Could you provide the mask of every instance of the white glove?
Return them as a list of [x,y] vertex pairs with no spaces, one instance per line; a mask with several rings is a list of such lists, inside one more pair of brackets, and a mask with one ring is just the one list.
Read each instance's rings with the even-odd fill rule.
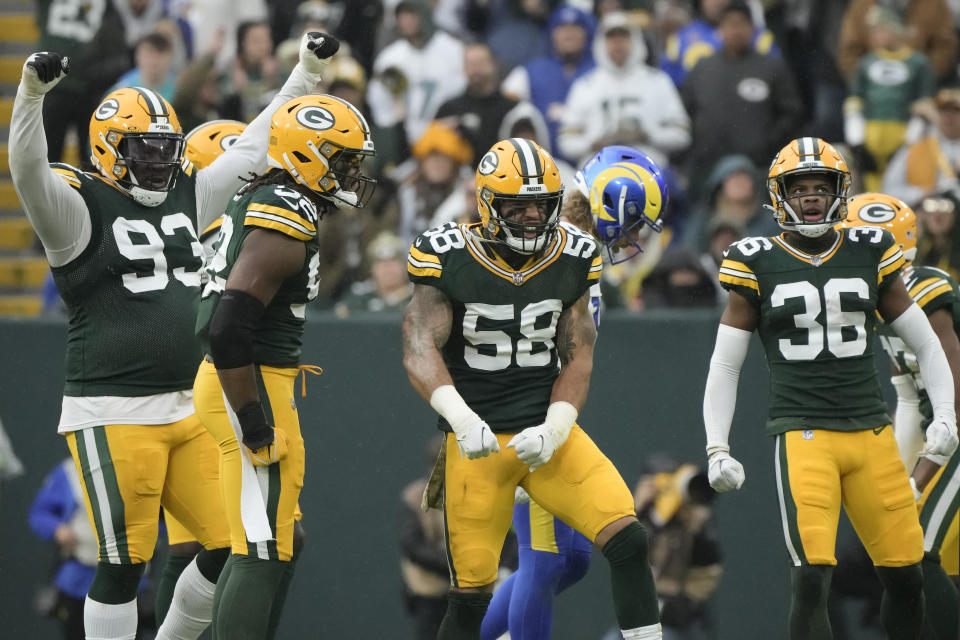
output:
[[473,459],[487,456],[494,452],[500,452],[498,440],[486,422],[474,414],[474,419],[466,423],[455,424],[450,423],[456,435],[461,454],[469,459]]
[[569,403],[562,401],[551,403],[548,409],[544,423],[534,427],[529,427],[516,434],[509,442],[507,446],[514,448],[519,459],[530,467],[531,472],[548,462],[556,451],[566,440],[578,414],[577,409]]
[[742,465],[727,452],[717,451],[709,456],[708,477],[710,485],[716,492],[723,492],[740,489],[745,480],[745,473]]
[[299,52],[299,62],[307,72],[314,74],[320,74],[324,68],[330,61],[332,57],[338,50],[340,46],[339,40],[334,36],[316,31],[311,31],[302,36]]
[[928,457],[933,456],[947,458],[951,456],[958,446],[958,436],[955,421],[943,418],[935,418],[926,430],[926,445],[921,455]]
[[54,88],[69,72],[69,58],[62,57],[58,54],[49,52],[39,52],[30,55],[24,64],[22,72],[21,85],[25,94],[31,97],[41,97]]
[[447,420],[455,434],[462,455],[470,459],[484,457],[500,450],[497,438],[485,421],[476,414],[465,402],[452,385],[442,385],[433,391],[430,401],[431,406]]
[[531,499],[528,493],[521,487],[517,486],[515,489],[515,504],[521,504],[528,503]]

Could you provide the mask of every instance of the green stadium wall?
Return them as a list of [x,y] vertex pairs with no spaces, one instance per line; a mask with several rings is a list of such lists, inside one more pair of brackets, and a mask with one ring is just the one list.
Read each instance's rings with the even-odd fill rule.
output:
[[[322,377],[307,376],[307,398],[297,398],[308,456],[305,483],[301,498],[308,544],[297,569],[278,638],[412,638],[403,607],[397,526],[400,490],[426,470],[425,443],[435,431],[435,413],[412,391],[402,366],[399,316],[360,316],[342,320],[323,315],[308,322],[303,361],[324,367]],[[718,320],[716,313],[650,313],[639,317],[611,312],[604,317],[589,397],[579,421],[633,487],[645,456],[664,451],[679,459],[703,463],[702,394]],[[32,613],[32,595],[50,573],[52,546],[36,538],[27,527],[27,508],[46,474],[69,453],[62,437],[57,434],[66,330],[62,320],[0,320],[0,417],[25,468],[25,474],[0,486],[0,616],[3,620],[2,637],[41,640],[59,637],[55,624]],[[716,519],[725,558],[725,572],[712,606],[718,638],[785,638],[789,576],[775,489],[772,440],[762,434],[769,380],[757,338],[744,366],[731,444],[747,473],[743,490],[717,499]],[[602,555],[596,552],[588,577],[557,598],[553,638],[560,640],[596,640],[616,624],[609,595],[608,570]]]

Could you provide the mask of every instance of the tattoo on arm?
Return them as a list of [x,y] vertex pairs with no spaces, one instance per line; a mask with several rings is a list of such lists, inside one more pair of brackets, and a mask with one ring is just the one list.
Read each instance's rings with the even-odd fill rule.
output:
[[596,336],[596,329],[593,318],[589,311],[589,292],[561,314],[557,329],[557,347],[558,355],[561,365],[566,365],[574,359],[578,348],[593,346]]
[[445,344],[450,334],[452,323],[452,308],[449,300],[443,292],[436,288],[428,285],[417,285],[406,311],[404,321],[404,350],[409,355],[419,356],[432,349],[440,350]]

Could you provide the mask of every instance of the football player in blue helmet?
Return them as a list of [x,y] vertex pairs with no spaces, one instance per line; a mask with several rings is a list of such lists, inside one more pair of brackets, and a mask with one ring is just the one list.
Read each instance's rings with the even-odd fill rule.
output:
[[[494,640],[509,631],[512,640],[545,640],[550,638],[552,625],[552,598],[584,577],[589,567],[592,545],[591,541],[531,500],[524,490],[518,487],[513,522],[519,549],[519,568],[495,592],[482,624],[481,640]],[[603,149],[590,159],[576,175],[576,187],[563,199],[562,218],[600,239],[606,248],[610,264],[627,261],[642,251],[639,241],[641,232],[662,230],[662,215],[668,200],[668,191],[660,168],[640,151],[627,146],[611,146]],[[591,286],[591,311],[599,327],[600,284]]]

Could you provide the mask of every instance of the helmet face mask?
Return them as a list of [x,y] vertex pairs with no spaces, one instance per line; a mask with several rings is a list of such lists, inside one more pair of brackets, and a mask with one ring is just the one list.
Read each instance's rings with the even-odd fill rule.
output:
[[117,182],[128,189],[135,187],[157,192],[167,192],[174,187],[180,167],[184,143],[182,136],[171,134],[128,134],[121,139],[117,146],[118,153],[122,160],[118,161],[117,166],[126,166],[128,170]]
[[[771,208],[778,223],[784,230],[793,230],[807,237],[816,238],[824,235],[846,216],[847,208],[846,202],[851,180],[850,173],[844,160],[833,146],[817,138],[801,138],[792,141],[779,152],[771,164],[767,183],[772,203]],[[809,197],[825,197],[824,213],[815,220],[807,221],[802,210],[802,200]],[[815,185],[820,180],[824,186]]]
[[[534,255],[544,250],[555,239],[560,219],[560,207],[563,195],[563,185],[552,157],[541,147],[531,140],[523,138],[510,138],[496,143],[482,158],[477,169],[477,195],[478,209],[483,229],[489,239],[501,243],[517,254]],[[536,219],[531,218],[531,204],[535,205]]]
[[347,102],[334,96],[312,94],[288,101],[274,113],[271,123],[268,151],[268,166],[284,170],[297,182],[338,207],[351,207],[360,208],[366,205],[373,193],[376,181],[362,174],[362,163],[366,157],[376,155],[367,122],[357,109]]
[[171,106],[163,97],[149,89],[135,87],[114,90],[98,106],[90,120],[90,140],[93,164],[102,174],[141,205],[153,207],[164,202],[168,192],[174,188],[180,169],[184,147],[184,137],[177,117]]

